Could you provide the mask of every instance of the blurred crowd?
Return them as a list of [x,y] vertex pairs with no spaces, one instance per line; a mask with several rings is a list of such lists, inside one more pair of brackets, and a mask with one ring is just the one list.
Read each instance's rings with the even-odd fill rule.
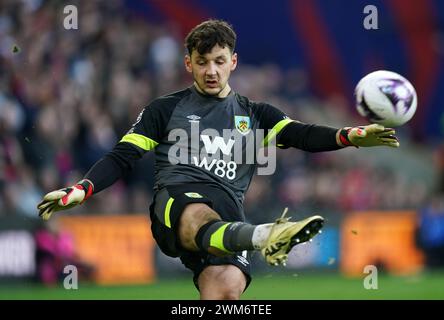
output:
[[[30,218],[37,218],[36,205],[46,192],[73,184],[125,134],[143,107],[158,96],[191,85],[192,81],[182,65],[184,51],[182,35],[173,24],[153,23],[128,11],[120,1],[86,1],[78,6],[79,26],[78,30],[66,30],[63,26],[63,7],[56,1],[9,1],[0,2],[0,215],[18,214]],[[255,176],[246,198],[247,217],[253,222],[262,222],[277,217],[285,206],[302,211],[321,210],[341,214],[357,210],[388,209],[413,209],[422,206],[439,183],[439,176],[443,176],[444,155],[437,153],[433,163],[432,148],[413,144],[406,126],[400,131],[402,150],[358,150],[351,148],[335,152],[312,154],[296,150],[285,150],[278,152],[277,172],[271,176]],[[302,69],[283,70],[275,65],[250,66],[242,63],[242,53],[239,52],[240,64],[232,76],[232,88],[253,100],[269,102],[286,112],[290,117],[301,121],[339,127],[366,123],[357,117],[348,99],[339,96],[321,100],[310,93],[308,77]],[[147,154],[131,174],[78,208],[72,213],[146,213],[151,200],[154,170],[152,154]]]

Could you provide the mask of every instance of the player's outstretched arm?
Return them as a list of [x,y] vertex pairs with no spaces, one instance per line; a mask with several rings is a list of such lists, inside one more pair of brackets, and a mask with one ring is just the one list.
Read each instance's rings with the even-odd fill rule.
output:
[[92,182],[87,179],[83,179],[73,186],[61,189],[47,193],[37,207],[39,211],[39,216],[44,220],[48,220],[54,212],[71,208],[77,205],[81,204],[85,201],[93,194],[94,188]]
[[290,121],[281,131],[278,137],[277,145],[281,147],[292,147],[311,152],[320,152],[336,150],[349,146],[362,147],[387,146],[396,148],[399,147],[399,142],[395,134],[395,130],[391,128],[387,128],[378,124],[373,124],[365,126],[351,127],[345,127],[340,129],[326,126],[302,123],[298,121]]
[[355,127],[347,127],[340,129],[337,133],[337,141],[338,145],[343,146],[367,147],[382,146],[387,146],[396,148],[400,146],[399,142],[395,134],[395,130],[392,128],[385,128],[384,126],[377,124],[371,124],[371,125]]

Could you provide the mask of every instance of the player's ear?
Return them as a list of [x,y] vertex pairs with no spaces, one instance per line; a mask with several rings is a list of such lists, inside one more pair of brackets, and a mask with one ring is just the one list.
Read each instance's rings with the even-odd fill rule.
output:
[[233,53],[231,57],[231,66],[230,70],[233,71],[236,69],[238,60],[237,55],[237,53]]
[[185,55],[184,62],[186,70],[190,73],[192,72],[191,58],[190,55]]

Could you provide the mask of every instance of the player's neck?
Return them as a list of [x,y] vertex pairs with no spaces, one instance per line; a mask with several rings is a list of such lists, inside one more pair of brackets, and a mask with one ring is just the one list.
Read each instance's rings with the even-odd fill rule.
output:
[[225,98],[230,94],[231,90],[231,88],[229,84],[227,83],[223,90],[218,94],[218,97],[221,98]]

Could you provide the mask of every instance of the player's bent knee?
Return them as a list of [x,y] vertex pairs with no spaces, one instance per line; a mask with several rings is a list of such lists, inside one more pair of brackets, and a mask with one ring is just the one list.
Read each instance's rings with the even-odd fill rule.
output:
[[238,300],[240,297],[246,286],[246,278],[242,271],[234,265],[223,265],[219,266],[210,266],[204,269],[200,275],[198,281],[202,300]]
[[244,288],[239,285],[234,283],[219,283],[217,287],[215,286],[210,286],[205,289],[201,290],[201,300],[239,300]]

